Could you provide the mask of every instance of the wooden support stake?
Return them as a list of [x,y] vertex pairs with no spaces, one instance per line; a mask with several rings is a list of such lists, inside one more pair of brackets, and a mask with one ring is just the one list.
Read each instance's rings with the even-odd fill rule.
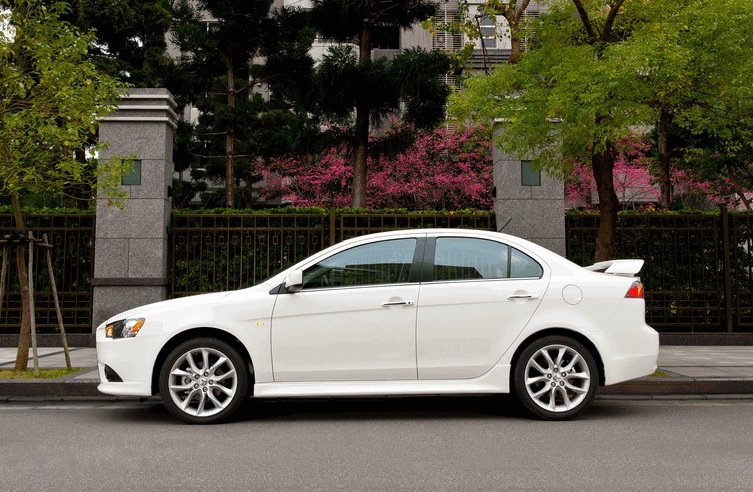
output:
[[0,313],[2,310],[2,303],[4,295],[5,280],[7,271],[8,263],[8,256],[10,253],[9,247],[4,245],[2,252],[2,264],[0,268]]
[[34,369],[34,373],[35,377],[39,377],[39,366],[36,331],[35,316],[35,305],[34,301],[35,297],[34,293],[33,280],[34,273],[33,266],[33,259],[34,247],[33,234],[29,231],[28,236],[29,256],[28,265],[29,275],[28,273],[29,282],[29,308],[31,335]]
[[57,290],[53,270],[53,266],[51,252],[52,246],[49,244],[46,232],[43,236],[43,244],[45,251],[47,266],[52,294],[58,322],[58,327],[61,334],[63,350],[67,369],[71,370],[71,364],[65,329],[63,321],[62,312],[59,303]]

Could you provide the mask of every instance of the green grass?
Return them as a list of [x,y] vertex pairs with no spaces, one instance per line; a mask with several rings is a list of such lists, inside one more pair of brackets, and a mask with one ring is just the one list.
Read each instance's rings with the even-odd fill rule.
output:
[[40,369],[38,378],[34,374],[34,369],[29,369],[24,371],[8,370],[0,370],[0,380],[23,379],[53,379],[62,377],[81,371],[81,368],[73,368],[71,369]]

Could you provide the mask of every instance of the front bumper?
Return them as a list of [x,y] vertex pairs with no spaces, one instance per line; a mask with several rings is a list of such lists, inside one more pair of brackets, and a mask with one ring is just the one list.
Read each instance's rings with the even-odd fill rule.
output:
[[102,327],[97,329],[96,342],[99,376],[101,382],[97,389],[102,393],[118,396],[132,396],[147,397],[152,396],[152,379],[156,357],[163,338],[141,334],[133,338],[117,339],[106,338]]

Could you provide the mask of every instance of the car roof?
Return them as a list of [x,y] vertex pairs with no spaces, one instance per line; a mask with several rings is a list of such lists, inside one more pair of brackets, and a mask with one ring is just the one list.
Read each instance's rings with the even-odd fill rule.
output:
[[292,269],[299,268],[302,264],[312,262],[330,254],[335,250],[382,239],[416,237],[439,237],[444,236],[484,238],[503,242],[532,254],[548,265],[550,269],[558,270],[560,274],[574,274],[579,275],[592,273],[554,252],[530,241],[516,236],[494,231],[474,229],[452,228],[424,228],[422,229],[399,229],[362,235],[350,238],[337,243],[309,256],[263,282],[264,284],[275,286],[284,279],[285,273]]

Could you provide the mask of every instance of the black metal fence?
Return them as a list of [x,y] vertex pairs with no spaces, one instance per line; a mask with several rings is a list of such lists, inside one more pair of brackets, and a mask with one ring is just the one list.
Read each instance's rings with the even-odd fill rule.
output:
[[170,235],[171,247],[169,294],[172,298],[206,292],[235,289],[250,286],[339,241],[368,233],[399,229],[429,227],[461,227],[494,230],[494,217],[492,213],[467,214],[341,214],[333,210],[326,214],[274,214],[228,215],[174,214]]
[[[724,211],[719,215],[691,214],[619,215],[616,258],[642,258],[647,261],[640,275],[646,287],[647,322],[662,332],[753,332],[753,226],[753,216],[745,214],[729,214]],[[595,250],[595,240],[599,217],[591,215],[568,215],[566,219],[567,229],[567,257],[575,262],[584,265],[591,263]]]
[[[66,331],[72,333],[91,333],[92,327],[91,315],[92,311],[93,246],[95,214],[72,215],[68,214],[42,215],[33,214],[25,216],[26,228],[34,233],[35,238],[41,238],[45,233],[53,247],[52,251],[53,269]],[[57,328],[57,321],[43,249],[35,247],[34,270],[35,305],[36,311],[36,325],[39,333],[52,332]],[[9,248],[8,269],[3,299],[0,305],[0,334],[17,334],[20,326],[21,298],[16,267],[15,252]],[[12,215],[0,214],[0,236],[12,233]]]
[[[690,214],[619,215],[618,224],[618,240],[616,254],[617,258],[642,258],[647,261],[640,275],[646,286],[647,321],[661,332],[753,332],[753,215],[721,213],[716,215]],[[175,215],[172,228],[171,297],[249,286],[338,241],[359,235],[387,230],[426,227],[450,227],[495,230],[494,214],[341,214],[333,211],[328,214],[210,215]],[[567,257],[584,266],[592,263],[599,218],[593,215],[566,215]]]
[[[646,287],[647,321],[661,332],[696,333],[753,332],[753,215],[723,213],[714,215],[692,214],[619,215],[617,257],[635,257],[647,260],[641,275]],[[198,293],[234,289],[249,286],[338,241],[359,235],[386,230],[425,227],[450,227],[495,230],[494,214],[342,214],[332,211],[324,214],[264,214],[234,215],[174,214],[170,234],[170,297],[178,297]],[[77,215],[26,215],[27,226],[39,237],[46,232],[53,246],[53,262],[66,329],[71,333],[91,333],[94,214]],[[599,217],[592,215],[566,215],[567,256],[576,263],[586,265],[592,263]],[[43,256],[40,249],[35,260],[36,320],[41,333],[55,331],[56,319]],[[17,334],[20,318],[20,297],[15,269],[15,257],[11,255],[3,300],[0,306],[0,334]],[[8,214],[0,214],[0,235],[11,233],[12,219]]]

